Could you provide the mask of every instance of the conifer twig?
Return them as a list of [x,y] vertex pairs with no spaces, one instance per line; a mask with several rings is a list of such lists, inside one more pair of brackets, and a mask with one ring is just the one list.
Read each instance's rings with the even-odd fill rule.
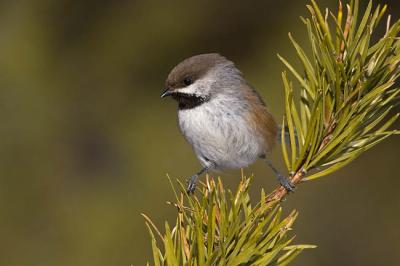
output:
[[[398,112],[393,114],[394,107],[399,105],[400,88],[395,85],[400,76],[400,19],[392,24],[390,14],[386,21],[386,32],[376,43],[371,44],[372,35],[387,9],[386,5],[382,7],[378,5],[375,9],[370,1],[363,15],[359,16],[359,0],[353,0],[347,5],[347,17],[343,20],[343,5],[339,1],[339,9],[337,17],[331,12],[331,22],[322,13],[315,1],[311,0],[311,5],[307,6],[312,17],[303,20],[307,28],[312,54],[308,56],[290,34],[288,35],[303,66],[303,71],[296,70],[289,62],[280,56],[279,58],[293,75],[299,84],[300,100],[294,98],[294,86],[285,71],[282,76],[285,90],[285,117],[282,124],[288,127],[288,135],[282,130],[282,146],[283,156],[289,173],[289,179],[294,186],[303,181],[312,180],[332,173],[347,165],[363,153],[390,136],[399,134],[399,130],[389,130],[399,116]],[[267,198],[267,202],[280,202],[288,193],[284,187],[278,186]]]

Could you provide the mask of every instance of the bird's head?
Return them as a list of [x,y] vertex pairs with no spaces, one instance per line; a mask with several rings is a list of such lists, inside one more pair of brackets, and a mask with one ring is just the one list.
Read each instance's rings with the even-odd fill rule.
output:
[[180,109],[184,109],[193,108],[202,104],[212,99],[222,93],[235,93],[235,90],[240,88],[240,84],[243,80],[242,76],[240,72],[231,61],[220,55],[215,53],[197,55],[186,59],[173,68],[168,77],[165,84],[165,90],[161,96],[162,98],[169,96],[178,101]]

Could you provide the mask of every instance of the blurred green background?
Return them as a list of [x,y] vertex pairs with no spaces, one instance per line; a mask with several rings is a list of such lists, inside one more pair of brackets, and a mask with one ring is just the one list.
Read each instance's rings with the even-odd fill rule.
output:
[[[271,110],[279,120],[283,113],[283,94],[280,73],[283,68],[276,56],[277,51],[295,62],[295,56],[286,35],[290,30],[302,44],[306,36],[299,15],[307,16],[306,1],[118,1],[104,0],[66,1],[0,1],[0,261],[0,265],[142,265],[150,258],[150,244],[148,234],[140,213],[145,212],[161,227],[165,219],[173,222],[176,210],[164,202],[174,199],[165,174],[183,180],[199,169],[199,164],[178,130],[176,120],[176,103],[171,100],[160,100],[165,78],[172,67],[186,57],[204,52],[218,52],[233,60],[268,103]],[[316,244],[318,249],[305,252],[293,265],[400,265],[400,198],[399,194],[400,180],[398,171],[400,138],[392,137],[337,174],[303,185],[283,204],[287,212],[294,208],[301,211],[295,227],[296,242]],[[252,191],[256,200],[262,186],[268,191],[276,186],[275,178],[265,165],[260,162],[244,170],[246,174],[256,174]],[[223,179],[233,189],[241,175],[238,170],[222,173]],[[387,1],[394,17],[399,19],[400,7],[398,0]],[[337,1],[321,1],[320,5],[336,9]],[[274,161],[283,169],[279,149],[274,153]]]

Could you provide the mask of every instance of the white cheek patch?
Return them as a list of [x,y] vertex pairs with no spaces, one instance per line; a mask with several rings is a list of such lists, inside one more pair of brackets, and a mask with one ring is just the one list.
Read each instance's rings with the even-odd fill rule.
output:
[[214,79],[210,78],[204,78],[197,80],[192,84],[184,88],[178,89],[177,92],[185,93],[188,94],[192,94],[202,96],[200,95],[205,95],[209,94],[210,91],[212,86],[215,81]]
[[194,83],[186,87],[178,89],[177,92],[181,93],[190,94],[199,94],[197,82]]

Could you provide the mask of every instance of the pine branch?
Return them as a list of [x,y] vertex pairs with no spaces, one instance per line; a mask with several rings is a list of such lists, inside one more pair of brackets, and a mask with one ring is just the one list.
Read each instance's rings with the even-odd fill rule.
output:
[[[400,20],[392,24],[390,14],[386,21],[386,33],[375,44],[371,44],[372,37],[387,8],[378,6],[373,11],[372,2],[369,3],[363,16],[357,21],[359,6],[358,0],[354,0],[347,6],[347,17],[343,20],[343,7],[340,2],[337,16],[327,10],[324,16],[316,3],[312,0],[308,8],[311,18],[302,19],[307,29],[312,52],[308,56],[290,34],[288,35],[304,68],[302,76],[286,59],[279,57],[298,82],[300,99],[294,97],[294,86],[285,71],[282,75],[285,91],[285,101],[286,111],[283,123],[289,129],[288,136],[282,131],[282,147],[285,163],[290,174],[289,178],[294,185],[324,176],[336,171],[350,163],[363,153],[390,136],[400,132],[390,129],[400,114],[393,114],[394,107],[399,104],[400,88],[395,85],[400,75]],[[288,193],[281,185],[270,194],[267,200],[269,202],[282,200]]]
[[[165,232],[162,236],[160,231],[148,217],[144,215],[152,240],[153,260],[155,265],[252,265],[256,266],[275,265],[288,265],[303,249],[316,248],[312,245],[291,245],[294,237],[288,235],[298,214],[295,210],[286,217],[282,219],[282,209],[277,202],[266,203],[266,194],[262,189],[259,203],[254,206],[250,203],[249,190],[251,179],[243,176],[235,194],[224,188],[221,178],[217,182],[207,178],[206,184],[202,184],[200,197],[187,195],[185,188],[180,182],[180,187],[183,192],[177,193],[171,181],[176,198],[176,203],[168,203],[178,209],[178,214],[175,224],[171,229],[169,224],[165,223]],[[160,237],[164,252],[157,244],[156,236]]]

